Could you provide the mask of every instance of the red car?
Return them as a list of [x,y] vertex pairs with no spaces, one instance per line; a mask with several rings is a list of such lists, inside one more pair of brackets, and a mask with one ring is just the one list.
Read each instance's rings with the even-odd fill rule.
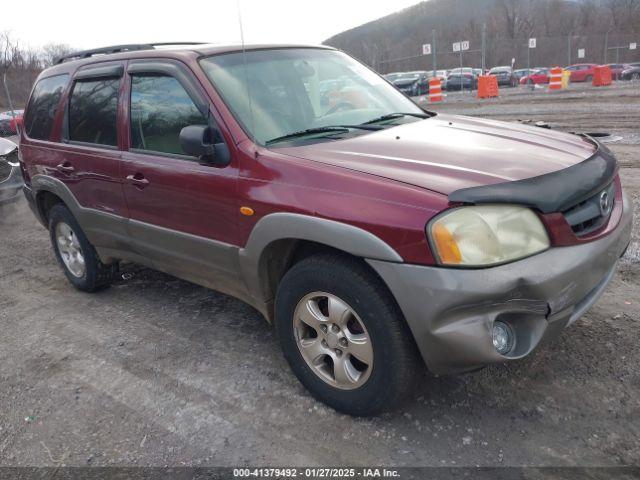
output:
[[[80,291],[95,292],[116,280],[120,262],[134,262],[231,295],[250,304],[270,322],[291,370],[313,395],[338,410],[359,416],[377,413],[408,397],[411,386],[421,381],[420,368],[441,374],[476,370],[484,365],[518,361],[580,318],[602,295],[631,239],[632,204],[623,194],[615,155],[592,138],[516,124],[424,111],[371,69],[331,47],[193,45],[187,49],[159,49],[145,43],[70,54],[39,75],[27,107],[20,145],[25,195],[35,215],[48,230],[54,254],[68,281]],[[322,105],[320,83],[325,82],[335,102]],[[117,302],[118,291],[95,298]],[[271,336],[265,336],[262,349],[271,345]]]
[[572,82],[592,82],[595,75],[595,68],[599,65],[595,64],[577,64],[566,67],[565,69],[571,73],[570,80]]
[[550,77],[550,73],[549,69],[545,68],[540,68],[531,70],[530,74],[525,76],[520,79],[520,85],[543,84],[548,84]]

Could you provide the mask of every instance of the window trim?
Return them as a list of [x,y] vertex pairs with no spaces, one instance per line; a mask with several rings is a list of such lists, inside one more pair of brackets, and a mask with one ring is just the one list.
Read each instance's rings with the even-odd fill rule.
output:
[[[134,76],[166,76],[175,79],[185,91],[194,104],[194,105],[207,121],[210,128],[219,131],[211,113],[210,103],[202,93],[193,74],[179,63],[168,59],[138,59],[130,61],[127,67],[128,81],[128,106],[126,114],[127,118],[126,125],[129,132],[128,137],[128,143],[124,150],[135,154],[157,156],[191,162],[199,164],[199,159],[194,156],[142,149],[132,147],[131,128],[131,97],[133,90],[132,80]],[[220,133],[221,142],[226,146],[226,142]]]

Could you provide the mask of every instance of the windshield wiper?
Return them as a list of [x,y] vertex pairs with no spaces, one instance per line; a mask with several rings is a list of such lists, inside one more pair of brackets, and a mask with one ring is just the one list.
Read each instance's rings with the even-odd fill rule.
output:
[[345,127],[319,127],[315,128],[311,128],[298,131],[294,132],[266,141],[266,145],[268,145],[282,141],[295,138],[314,134],[329,133],[348,133],[349,129]]
[[425,119],[433,117],[436,114],[430,113],[403,113],[399,112],[397,113],[393,113],[384,115],[373,119],[362,124],[364,125],[368,125],[384,121],[391,120],[402,117],[409,116]]
[[315,134],[328,133],[348,133],[352,129],[369,130],[373,131],[382,129],[382,127],[364,124],[362,125],[340,125],[319,127],[301,130],[294,132],[266,141],[266,145],[268,145],[282,141]]

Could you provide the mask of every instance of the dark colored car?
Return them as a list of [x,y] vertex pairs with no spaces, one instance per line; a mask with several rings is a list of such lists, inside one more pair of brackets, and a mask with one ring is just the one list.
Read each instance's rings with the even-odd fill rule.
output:
[[474,69],[466,67],[468,68],[457,68],[451,70],[447,78],[447,90],[449,91],[472,90],[477,89],[478,78]]
[[491,68],[488,75],[496,77],[499,86],[516,87],[519,83],[518,79],[514,73],[512,68],[508,66],[503,66]]
[[625,70],[627,70],[632,67],[631,66],[627,64],[608,64],[604,66],[606,66],[610,68],[613,80],[620,80],[620,78],[622,74]]
[[519,81],[521,85],[531,85],[548,84],[550,80],[550,70],[546,68],[539,68],[530,70],[529,74],[523,76]]
[[20,166],[18,158],[18,145],[7,139],[0,138],[0,206],[13,202],[21,198],[23,184]]
[[565,70],[570,72],[570,82],[574,83],[577,82],[592,82],[595,75],[595,68],[599,65],[593,64],[578,64],[565,67]]
[[415,96],[428,94],[429,90],[429,73],[425,71],[417,71],[411,72],[394,73],[386,75],[384,77],[399,90],[409,96]]
[[633,80],[635,81],[640,80],[640,64],[630,64],[627,69],[624,70],[620,75],[619,79],[627,81]]
[[[345,54],[328,47],[196,45],[181,49],[158,49],[143,45],[83,52],[65,58],[39,75],[28,103],[20,145],[26,197],[35,215],[50,232],[53,251],[69,282],[88,293],[111,284],[122,261],[135,262],[226,293],[251,304],[276,326],[276,335],[292,371],[313,395],[342,412],[367,416],[389,408],[405,397],[425,365],[436,374],[472,371],[489,364],[519,360],[575,322],[602,295],[630,241],[632,205],[622,192],[616,158],[593,138],[520,125],[424,111],[371,70]],[[320,83],[341,78],[338,103],[322,106]]]

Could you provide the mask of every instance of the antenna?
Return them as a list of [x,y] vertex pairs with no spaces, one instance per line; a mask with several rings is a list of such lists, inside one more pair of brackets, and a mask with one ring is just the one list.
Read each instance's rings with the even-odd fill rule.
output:
[[249,87],[249,82],[247,69],[245,44],[244,33],[241,9],[241,0],[236,0],[239,26],[241,38],[242,51],[246,90],[248,98],[249,108],[251,119],[250,137],[255,144],[254,132],[255,128],[255,123],[253,107],[252,102],[251,91]]

